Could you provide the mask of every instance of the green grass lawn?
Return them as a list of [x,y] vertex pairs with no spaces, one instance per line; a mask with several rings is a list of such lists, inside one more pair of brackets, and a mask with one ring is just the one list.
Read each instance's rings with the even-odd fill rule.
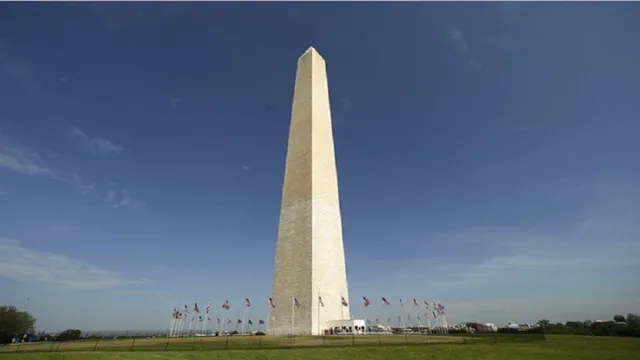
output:
[[640,338],[624,338],[581,336],[547,336],[547,341],[504,342],[476,341],[472,343],[443,343],[420,346],[359,346],[353,347],[333,346],[291,349],[200,351],[82,351],[80,346],[75,351],[45,352],[0,353],[0,360],[10,359],[23,360],[88,360],[92,359],[101,360],[168,360],[181,359],[198,360],[203,359],[230,360],[234,359],[241,360],[299,359],[304,360],[351,359],[398,359],[407,360],[416,359],[495,360],[499,359],[510,360],[530,359],[534,360],[564,360],[568,359],[583,360],[604,360],[611,359],[622,360],[639,358],[640,350]]

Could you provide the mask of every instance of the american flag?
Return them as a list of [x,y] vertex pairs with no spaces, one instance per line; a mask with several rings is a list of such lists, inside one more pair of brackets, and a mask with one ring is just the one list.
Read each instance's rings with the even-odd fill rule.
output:
[[382,297],[383,306],[389,306],[390,304],[385,297]]
[[269,298],[269,304],[271,308],[275,308],[275,305],[272,298]]
[[251,307],[251,303],[249,299],[247,298],[245,299],[246,307]]
[[211,307],[209,303],[206,305],[206,312],[207,314],[211,311],[210,310]]
[[259,324],[264,324],[264,321],[263,320],[259,320]]
[[347,305],[348,307],[348,303],[347,301],[344,297],[341,297],[341,301],[342,305],[346,307]]
[[223,309],[228,310],[230,309],[230,306],[228,300],[226,300],[224,304],[222,306]]
[[219,318],[217,318],[217,324],[220,324],[221,323],[221,319]]
[[427,301],[424,301],[425,307],[429,308],[428,307],[429,305]]
[[294,305],[297,307],[301,306],[300,305],[300,303],[297,298],[294,297]]
[[324,304],[322,299],[320,295],[318,298],[320,306],[324,307]]
[[249,325],[253,325],[252,319],[251,321],[249,318],[248,323]]
[[184,311],[183,311],[185,314],[189,314],[189,309],[188,305],[185,304],[184,309]]
[[199,308],[197,304],[198,303],[194,303],[194,307],[193,310],[197,313],[199,313]]
[[370,301],[365,297],[363,295],[364,306],[367,307],[370,305]]
[[416,299],[414,297],[413,300],[414,307],[419,307],[419,305]]
[[404,306],[404,304],[402,298],[400,298],[400,306]]

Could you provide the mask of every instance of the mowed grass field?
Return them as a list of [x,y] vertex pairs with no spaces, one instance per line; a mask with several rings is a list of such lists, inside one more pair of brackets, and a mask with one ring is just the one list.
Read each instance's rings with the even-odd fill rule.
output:
[[419,345],[437,343],[453,343],[466,341],[464,337],[429,335],[361,335],[359,336],[326,336],[322,337],[314,336],[283,337],[253,336],[207,337],[173,338],[167,342],[167,338],[144,339],[144,338],[134,340],[130,339],[115,340],[111,339],[95,340],[83,340],[67,342],[44,342],[9,346],[0,348],[0,353],[7,352],[32,352],[53,351],[57,352],[74,351],[129,351],[144,350],[148,351],[159,350],[197,350],[260,349],[310,347],[324,347],[401,345]]
[[[189,350],[177,351],[153,351],[153,347],[146,347],[147,351],[124,351],[114,340],[111,348],[98,346],[98,351],[91,351],[90,342],[95,347],[95,342],[79,341],[65,344],[66,350],[61,347],[58,352],[0,352],[0,360],[10,359],[23,360],[148,360],[168,360],[179,359],[198,360],[202,359],[231,360],[264,360],[289,359],[293,360],[360,359],[400,359],[404,360],[421,359],[439,360],[444,359],[467,360],[494,360],[498,359],[513,360],[564,360],[569,359],[592,360],[630,360],[640,358],[640,338],[626,338],[579,336],[547,336],[547,341],[504,341],[496,342],[489,338],[474,337],[472,341],[463,342],[461,337],[431,337],[432,344],[423,346],[403,346],[399,339],[397,346],[391,343],[392,339],[405,336],[387,336],[383,343],[390,346],[378,346],[374,340],[367,344],[364,339],[355,339],[355,346],[346,343],[340,344],[311,344],[301,348],[276,349],[282,346],[292,346],[281,342],[293,339],[271,338],[277,342],[272,349],[242,349],[239,342],[226,351],[193,351]],[[302,346],[320,338],[295,338]],[[223,339],[207,339],[212,344],[221,343]],[[249,341],[239,337],[229,341]],[[175,343],[184,343],[186,339],[177,339]],[[265,336],[262,340],[266,343],[271,339]],[[346,337],[335,341],[347,341]],[[373,338],[378,336],[363,336]]]

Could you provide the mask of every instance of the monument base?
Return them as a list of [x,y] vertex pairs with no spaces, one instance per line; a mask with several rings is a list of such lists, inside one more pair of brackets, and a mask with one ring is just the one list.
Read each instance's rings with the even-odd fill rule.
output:
[[360,335],[366,333],[366,320],[354,319],[345,319],[339,320],[326,321],[324,333],[326,335],[332,334],[337,335],[346,335],[344,334],[353,335]]

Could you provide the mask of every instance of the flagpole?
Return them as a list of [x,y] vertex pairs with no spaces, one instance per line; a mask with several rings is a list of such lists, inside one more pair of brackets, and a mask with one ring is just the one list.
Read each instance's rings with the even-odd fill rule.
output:
[[241,335],[245,334],[244,333],[245,323],[247,308],[245,305],[245,308],[243,312],[243,315],[241,329]]
[[169,324],[168,338],[169,337],[171,337],[173,330],[173,326],[175,318],[175,311],[173,316],[172,314]]
[[180,321],[179,313],[179,309],[176,313],[171,331],[171,337],[175,337],[177,332]]
[[183,315],[184,322],[182,321],[181,322],[181,329],[180,333],[181,337],[184,331],[184,323],[185,321],[186,323],[189,319],[190,311],[189,313],[188,307],[186,304],[184,307],[184,317]]
[[183,319],[185,315],[183,313],[182,316],[181,315],[177,325],[176,326],[176,330],[174,336],[174,337],[178,337],[181,333],[182,329]]
[[443,319],[445,330],[445,334],[446,334],[450,333],[447,331],[449,330],[448,327],[448,323],[446,319],[446,315],[443,311],[442,317],[443,315]]
[[318,334],[316,335],[321,335],[320,332],[320,296],[318,292],[317,305],[317,320]]
[[445,323],[443,318],[442,315],[441,304],[439,303],[438,302],[437,311],[440,326],[441,328],[441,333],[444,334],[446,333],[444,326]]
[[178,333],[176,336],[176,337],[181,336],[183,330],[184,324],[184,319],[188,316],[186,313],[182,313],[182,315],[179,322],[178,327]]
[[[268,308],[267,317],[264,326],[264,332],[267,333],[267,328],[272,328],[273,330],[274,322],[272,316],[272,314],[274,306],[273,300],[270,296],[268,303]],[[273,335],[271,334],[270,334],[268,335]]]
[[433,315],[433,319],[434,325],[435,334],[439,334],[439,329],[437,316],[434,309],[432,309],[431,314]]
[[169,333],[168,337],[171,337],[173,334],[176,321],[177,317],[178,309],[177,311],[177,306],[174,306],[173,312],[171,318],[169,325]]
[[292,298],[291,304],[292,308],[292,312],[291,329],[291,336],[294,336],[295,317],[295,294]]
[[340,297],[341,297],[340,301],[341,315],[341,320],[344,320],[343,309],[344,311],[344,306],[342,302],[343,296],[343,295],[344,294],[340,293]]
[[447,334],[449,333],[448,324],[446,317],[446,311],[444,307],[439,302],[439,307],[440,313],[442,316],[443,321],[444,325],[444,333]]
[[203,320],[202,328],[201,330],[203,334],[201,335],[206,335],[206,329],[208,328],[208,324],[207,322],[209,317],[210,301],[208,301],[206,306],[205,309],[205,317],[204,315]]

